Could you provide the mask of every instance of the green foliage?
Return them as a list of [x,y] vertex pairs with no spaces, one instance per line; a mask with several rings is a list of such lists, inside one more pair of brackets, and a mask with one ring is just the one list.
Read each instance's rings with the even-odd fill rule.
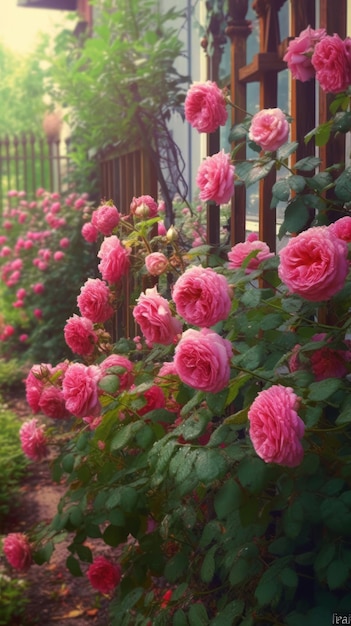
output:
[[3,140],[5,135],[21,134],[23,132],[31,132],[43,136],[43,120],[47,107],[43,98],[46,92],[45,79],[46,72],[42,69],[42,57],[48,41],[43,39],[34,52],[27,56],[23,56],[15,53],[0,44],[0,70],[1,74],[0,89],[0,136]]
[[6,517],[14,504],[17,491],[27,466],[27,462],[22,452],[18,436],[20,424],[15,415],[3,406],[0,409],[0,446],[1,450],[0,461],[0,472],[1,476],[0,487],[0,532],[3,530]]
[[24,592],[26,589],[26,582],[22,579],[16,578],[12,578],[0,572],[0,595],[1,599],[0,608],[0,626],[10,626],[13,624],[19,624],[19,620],[23,619],[24,615],[25,607],[27,601]]
[[55,54],[50,59],[54,100],[69,104],[69,121],[73,131],[72,138],[74,149],[71,156],[77,167],[80,178],[89,179],[96,168],[96,155],[103,154],[106,149],[121,152],[140,145],[155,156],[158,152],[157,136],[164,134],[165,126],[171,111],[181,112],[181,106],[183,102],[185,77],[180,75],[173,64],[182,53],[182,44],[174,23],[182,14],[174,9],[162,12],[153,0],[124,0],[116,5],[115,0],[104,0],[103,5],[96,1],[90,3],[99,7],[94,26],[94,37],[84,37],[78,38],[67,29],[57,38]]

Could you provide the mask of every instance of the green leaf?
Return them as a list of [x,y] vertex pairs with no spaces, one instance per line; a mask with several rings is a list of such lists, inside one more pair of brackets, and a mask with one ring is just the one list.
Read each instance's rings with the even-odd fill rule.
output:
[[258,181],[265,177],[270,172],[272,168],[275,163],[275,160],[270,160],[267,162],[256,162],[247,174],[244,181],[247,188],[248,187],[254,184]]
[[78,506],[73,506],[69,511],[69,519],[72,525],[76,528],[78,528],[82,523],[84,518],[83,515],[81,508]]
[[229,516],[232,512],[240,507],[242,490],[233,478],[229,478],[220,489],[215,496],[214,501],[214,507],[216,514],[219,519],[222,519]]
[[83,575],[79,562],[73,555],[69,555],[66,560],[66,566],[67,568],[73,576],[78,577],[83,576]]
[[246,580],[251,576],[251,566],[249,562],[243,558],[238,558],[235,562],[233,566],[230,571],[229,578],[230,584],[234,586],[242,583]]
[[203,561],[200,572],[200,576],[202,581],[206,584],[210,583],[212,581],[215,571],[215,560],[214,556],[218,546],[215,545],[207,552]]
[[287,202],[290,196],[290,188],[287,177],[279,180],[273,185],[272,192],[275,198],[279,201]]
[[188,626],[188,621],[185,613],[182,609],[178,609],[174,614],[172,624],[174,626]]
[[54,550],[54,546],[53,542],[49,541],[45,546],[41,547],[37,550],[34,551],[33,558],[36,564],[41,565],[45,563],[50,561],[51,556]]
[[288,158],[289,156],[295,152],[299,145],[299,144],[296,140],[292,142],[286,143],[277,150],[277,159],[281,161],[282,161]]
[[113,395],[118,391],[120,385],[120,381],[119,377],[113,374],[106,374],[99,382],[99,388],[103,391],[108,394]]
[[317,554],[314,561],[314,568],[317,574],[321,575],[321,571],[325,570],[334,557],[336,549],[335,543],[326,543],[328,544],[323,544],[320,550]]
[[223,413],[224,409],[227,404],[228,390],[226,387],[225,389],[217,393],[209,393],[205,395],[207,405],[214,415],[220,417]]
[[301,193],[304,189],[306,184],[306,181],[304,177],[300,175],[291,175],[291,176],[287,178],[287,180],[291,190],[297,193]]
[[335,116],[333,123],[333,131],[337,131],[339,132],[346,133],[350,131],[351,129],[351,112],[349,111],[346,111],[342,112],[338,112]]
[[322,381],[315,382],[310,384],[308,396],[310,400],[315,401],[323,401],[329,398],[336,391],[342,386],[342,380],[335,378],[329,378]]
[[206,484],[208,484],[214,480],[223,476],[227,469],[227,465],[220,451],[212,448],[198,449],[198,454],[195,463],[195,469],[198,479]]
[[190,626],[206,626],[209,624],[209,620],[205,606],[201,603],[197,602],[197,603],[190,606],[188,617]]
[[239,373],[234,379],[230,380],[229,385],[229,392],[227,398],[227,407],[234,401],[238,394],[240,390],[252,377],[252,375],[248,373]]
[[164,574],[166,578],[169,582],[173,583],[180,578],[189,565],[189,555],[187,551],[181,551],[170,558],[167,562],[165,567]]
[[70,474],[73,470],[75,462],[75,458],[74,454],[70,453],[69,453],[65,455],[64,455],[61,462],[63,468],[66,473]]
[[351,191],[351,167],[347,167],[342,174],[336,179],[335,192],[336,196],[341,200],[346,202],[350,201]]
[[330,186],[333,181],[332,175],[328,172],[318,172],[315,176],[306,179],[306,184],[311,188],[319,193],[323,191]]
[[296,233],[302,231],[310,218],[310,214],[303,198],[297,197],[289,203],[285,210],[284,219],[279,231],[279,238],[281,238],[287,233]]
[[321,163],[321,159],[317,157],[305,157],[295,163],[294,168],[295,170],[308,171],[312,171]]
[[349,569],[347,565],[341,560],[333,560],[329,565],[327,571],[327,581],[328,585],[331,590],[342,588],[348,580]]
[[133,422],[126,425],[120,426],[117,432],[113,437],[110,446],[112,451],[114,450],[118,450],[126,446],[129,441],[133,439],[137,432],[142,429],[144,425],[144,421],[139,421],[137,422]]
[[[241,617],[244,611],[245,604],[242,600],[236,599],[231,602],[221,609],[214,619],[210,621],[211,626],[229,626],[233,624],[237,617]],[[240,621],[240,626],[251,626],[254,624],[250,619],[247,623],[245,619],[244,621]]]
[[297,587],[298,583],[298,576],[295,570],[294,570],[290,568],[284,568],[280,574],[280,579],[284,586],[289,588],[294,589]]

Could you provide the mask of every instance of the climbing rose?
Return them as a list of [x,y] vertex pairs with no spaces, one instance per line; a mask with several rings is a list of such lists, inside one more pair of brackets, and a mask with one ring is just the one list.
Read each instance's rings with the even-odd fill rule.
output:
[[91,320],[85,317],[80,317],[75,314],[68,319],[64,328],[64,337],[67,345],[73,352],[82,356],[87,356],[93,353],[94,347],[98,340],[98,336],[94,330],[93,324]]
[[246,258],[253,253],[258,253],[250,259],[245,269],[245,273],[248,274],[258,268],[261,262],[275,255],[271,253],[267,244],[257,239],[256,240],[251,238],[242,243],[239,243],[233,246],[228,254],[229,263],[228,264],[229,269],[240,269]]
[[67,369],[65,373],[62,385],[62,390],[66,405],[67,410],[72,414],[78,417],[83,417],[87,415],[93,415],[96,411],[100,412],[100,406],[98,398],[98,383],[101,376],[101,372],[99,367],[94,365],[87,366],[81,363],[73,363]]
[[120,213],[114,205],[103,205],[93,212],[91,222],[94,227],[101,233],[106,236],[110,236],[113,230],[118,224],[120,220]]
[[290,387],[285,387],[281,385],[275,385],[260,392],[249,409],[248,416],[250,423],[250,437],[256,452],[266,463],[274,463],[290,467],[294,467],[300,464],[304,454],[302,445],[300,441],[304,434],[304,423],[296,412],[299,399]]
[[123,391],[131,386],[134,380],[133,369],[133,363],[126,357],[116,354],[111,354],[100,364],[100,368],[103,376],[107,375],[114,372],[114,368],[121,368],[125,369],[122,372],[118,371],[117,375],[119,379],[119,391]]
[[197,173],[196,182],[200,190],[199,196],[201,200],[205,201],[212,200],[218,205],[229,202],[234,193],[234,178],[235,168],[230,162],[230,155],[225,153],[223,149],[218,153],[206,158],[200,165]]
[[187,323],[201,327],[209,327],[214,325],[218,322],[227,318],[231,307],[231,302],[228,283],[225,277],[210,268],[204,268],[200,266],[194,266],[189,268],[179,277],[174,286],[172,296],[177,309],[177,313],[183,317]]
[[222,90],[213,81],[207,81],[204,83],[194,83],[188,90],[184,105],[185,115],[186,120],[196,129],[201,133],[212,133],[221,125],[225,125],[228,117],[224,95]]
[[45,429],[43,425],[38,426],[38,420],[34,418],[23,423],[20,429],[19,434],[22,450],[27,457],[35,461],[40,461],[47,456],[48,451],[47,446],[47,439],[45,433]]
[[289,130],[289,124],[284,113],[282,112],[280,108],[270,108],[266,109],[263,109],[253,116],[249,132],[249,138],[261,147],[264,151],[275,151],[287,141]]
[[347,38],[343,41],[337,33],[332,36],[326,35],[320,42],[316,44],[312,58],[312,64],[316,71],[316,78],[324,92],[338,93],[347,89],[351,82],[351,38]]
[[96,558],[87,570],[87,576],[93,588],[102,593],[106,594],[112,592],[117,587],[120,582],[122,573],[120,565],[114,564],[103,556],[101,556]]
[[173,343],[176,337],[182,330],[182,326],[179,320],[172,316],[168,300],[159,295],[156,286],[146,290],[145,293],[141,293],[133,310],[133,315],[135,320],[140,327],[142,332],[148,343],[157,343],[165,345],[169,345]]
[[133,197],[132,201],[130,205],[130,212],[136,216],[146,219],[152,218],[158,216],[158,205],[152,197],[148,195],[144,195],[139,197]]
[[89,319],[94,323],[103,323],[113,315],[114,311],[113,307],[110,304],[110,291],[105,282],[97,278],[96,279],[88,278],[84,285],[80,288],[80,294],[77,298],[77,302],[81,315]]
[[305,82],[311,79],[315,76],[315,71],[311,59],[315,46],[322,38],[326,36],[326,30],[322,28],[315,30],[309,26],[301,32],[299,36],[290,41],[283,60],[287,62],[288,68],[291,71],[293,78]]
[[163,408],[165,405],[165,398],[162,389],[156,385],[152,385],[144,394],[143,392],[143,397],[146,401],[145,405],[140,409],[139,408],[137,412],[139,416],[142,416],[153,410]]
[[130,257],[130,249],[125,248],[121,243],[117,236],[113,235],[112,236],[105,238],[101,245],[100,249],[97,256],[101,259],[98,268],[102,275],[103,279],[112,284],[118,283],[123,276],[127,274],[130,264],[129,255]]
[[98,237],[98,231],[96,227],[90,222],[86,222],[82,227],[81,232],[82,235],[85,240],[89,243],[93,243],[97,241]]
[[28,570],[32,562],[32,556],[30,544],[27,537],[22,533],[10,533],[3,539],[3,551],[7,560],[12,567],[21,571],[25,571]]
[[[343,378],[347,373],[347,366],[346,366],[348,354],[346,350],[332,348],[327,345],[321,347],[314,350],[308,351],[301,353],[301,345],[297,344],[293,348],[289,363],[289,369],[292,372],[302,369],[312,370],[316,381],[320,381],[329,378]],[[328,339],[326,333],[320,333],[314,335],[311,340],[317,342],[326,340],[328,344],[332,339]]]
[[31,409],[36,414],[39,410],[39,403],[41,394],[45,385],[45,382],[53,372],[53,368],[51,364],[47,363],[43,363],[38,365],[36,364],[32,366],[25,380],[26,399]]
[[351,243],[351,216],[344,216],[328,226],[329,229],[332,234],[340,239],[344,240],[348,243]]
[[151,253],[145,257],[145,265],[147,270],[150,274],[154,276],[158,276],[162,274],[166,270],[168,266],[168,260],[166,256],[162,253],[158,252],[153,252],[155,253]]
[[290,292],[297,294],[309,301],[322,301],[327,300],[343,288],[348,271],[348,262],[347,257],[348,251],[346,242],[338,238],[325,226],[311,228],[290,239],[288,243],[280,252],[280,264],[278,270],[279,277],[286,285]]
[[39,401],[39,409],[47,416],[53,419],[64,419],[69,417],[70,415],[66,408],[64,398],[62,392],[60,388],[51,384],[44,387],[41,393]]
[[232,347],[230,342],[209,329],[204,328],[199,331],[193,329],[189,329],[184,332],[175,350],[174,363],[176,371],[180,379],[186,384],[196,389],[214,393],[217,393],[226,387],[229,381],[230,373],[230,359],[232,356]]

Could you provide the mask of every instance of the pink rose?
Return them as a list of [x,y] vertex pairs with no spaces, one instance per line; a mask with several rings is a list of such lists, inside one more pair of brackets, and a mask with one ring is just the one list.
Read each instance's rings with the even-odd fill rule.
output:
[[133,363],[126,357],[116,354],[111,354],[100,364],[100,368],[103,376],[107,374],[116,372],[118,376],[120,383],[119,387],[119,391],[122,391],[128,388],[133,384],[134,380],[133,367]]
[[44,387],[41,393],[39,401],[39,409],[47,416],[53,419],[67,419],[70,415],[66,408],[65,401],[62,392],[60,388],[52,384],[51,384]]
[[25,380],[26,399],[31,409],[36,414],[39,410],[39,405],[40,397],[46,382],[48,381],[50,376],[53,372],[53,368],[51,364],[47,363],[44,363],[39,365],[33,365],[30,370]]
[[87,222],[82,226],[81,233],[82,235],[85,240],[89,243],[94,243],[97,241],[98,237],[98,230],[93,225],[91,222]]
[[41,283],[37,283],[33,285],[32,288],[35,294],[42,294],[45,290],[45,288],[43,284]]
[[158,236],[165,236],[167,232],[166,228],[163,221],[159,222],[158,222],[157,226],[158,232]]
[[[311,369],[317,382],[329,378],[343,378],[347,373],[347,362],[348,354],[346,350],[331,348],[327,345],[317,349],[301,352],[301,347],[298,343],[293,349],[289,362],[289,368],[291,372],[301,369]],[[312,341],[322,341],[328,337],[325,333],[313,335]],[[329,338],[327,342],[332,341]]]
[[144,195],[139,197],[133,197],[132,201],[130,205],[130,212],[138,217],[146,219],[152,218],[158,216],[158,205],[152,197],[148,195]]
[[77,298],[77,302],[81,315],[95,323],[103,323],[113,315],[114,310],[110,303],[110,290],[105,282],[97,278],[95,279],[89,278],[81,288],[80,293]]
[[200,266],[195,266],[187,269],[177,280],[173,288],[172,297],[176,306],[177,313],[183,317],[187,323],[202,327],[209,327],[214,325],[218,322],[227,318],[231,307],[231,301],[228,282],[224,276],[216,272],[210,268],[204,268]]
[[165,407],[165,399],[164,394],[161,388],[156,385],[151,386],[143,395],[143,397],[146,401],[144,406],[140,409],[137,412],[139,416],[144,416],[149,412],[157,409]]
[[222,90],[218,87],[216,83],[207,80],[205,83],[194,83],[189,89],[184,103],[185,117],[188,122],[201,133],[213,133],[220,125],[225,126],[228,116],[224,95]]
[[280,264],[278,270],[279,277],[288,288],[290,292],[295,293],[310,301],[320,301],[327,300],[343,288],[349,267],[347,258],[348,250],[346,242],[334,236],[327,226],[322,226],[311,228],[290,239],[288,243],[280,252]]
[[197,173],[196,182],[200,190],[199,196],[201,200],[206,201],[212,200],[219,205],[229,202],[234,193],[234,177],[235,169],[230,160],[230,155],[225,153],[223,149],[220,152],[212,156],[207,157],[200,165]]
[[130,249],[125,248],[121,243],[117,236],[113,235],[112,236],[105,238],[101,246],[97,256],[101,259],[98,268],[102,275],[103,279],[112,284],[118,283],[123,276],[127,274],[130,266],[130,262],[129,258],[130,254]]
[[225,388],[228,384],[230,376],[230,360],[232,356],[232,347],[230,342],[211,330],[204,328],[199,331],[193,329],[189,329],[184,332],[180,341],[175,349],[174,364],[177,373],[180,379],[186,384],[196,389],[214,393],[218,392]]
[[87,356],[93,353],[95,345],[98,341],[98,337],[94,329],[92,321],[85,317],[80,317],[75,314],[70,318],[68,319],[64,328],[64,337],[67,345],[73,352],[82,356]]
[[270,108],[266,109],[263,109],[253,116],[249,132],[249,138],[261,147],[264,151],[275,151],[287,141],[289,133],[289,124],[284,113],[282,112],[280,108]]
[[101,372],[99,367],[94,365],[86,366],[80,363],[73,363],[67,369],[65,373],[62,385],[62,390],[67,410],[72,414],[81,417],[99,412],[100,414],[100,406],[98,396],[98,383],[101,377]]
[[176,336],[182,332],[182,326],[179,320],[173,317],[167,300],[158,294],[156,286],[141,294],[137,301],[138,304],[133,308],[133,316],[140,328],[148,343],[159,343],[165,345],[171,345],[175,340]]
[[122,573],[121,568],[119,565],[114,564],[103,556],[101,556],[96,558],[87,570],[87,576],[93,588],[102,593],[107,594],[113,591],[120,583]]
[[106,204],[101,206],[95,211],[93,213],[91,222],[94,227],[101,233],[106,236],[110,236],[112,234],[113,230],[118,224],[120,220],[120,214],[115,206]]
[[162,274],[167,269],[168,265],[168,260],[166,256],[162,253],[158,252],[153,252],[155,253],[151,253],[145,257],[145,265],[147,270],[150,274],[154,276],[158,276]]
[[249,261],[245,269],[245,273],[247,274],[259,268],[260,263],[275,255],[270,250],[267,244],[259,240],[253,240],[248,238],[245,242],[234,245],[228,254],[229,261],[228,266],[229,269],[240,269],[246,258],[250,255],[256,252],[257,253]]
[[45,433],[45,427],[42,425],[38,426],[38,420],[34,418],[23,423],[20,429],[19,434],[22,449],[25,455],[32,460],[36,461],[40,461],[47,456],[48,452],[47,445],[47,439]]
[[55,261],[59,261],[63,259],[65,256],[64,252],[63,252],[59,250],[57,251],[55,251],[53,257]]
[[312,62],[313,66],[316,71],[316,78],[319,82],[321,87],[325,92],[338,93],[347,89],[351,82],[351,39],[347,38],[344,42],[337,33],[332,36],[327,35],[316,44],[312,58]]
[[249,409],[248,416],[250,423],[250,437],[256,452],[266,463],[274,463],[290,467],[295,467],[301,463],[304,452],[300,441],[304,434],[305,425],[296,412],[299,399],[291,388],[280,385],[274,385],[269,388],[260,392]]
[[289,44],[283,60],[287,62],[288,68],[291,71],[293,78],[305,82],[311,79],[315,76],[315,71],[311,59],[315,46],[322,38],[326,36],[326,30],[322,28],[314,30],[309,25],[305,30],[301,31],[300,35],[289,42]]
[[328,226],[329,229],[332,234],[340,239],[344,240],[348,243],[351,243],[351,216],[344,216]]
[[28,570],[32,562],[32,556],[31,547],[27,537],[22,533],[10,533],[3,539],[3,551],[6,558],[10,565],[16,569],[23,571]]

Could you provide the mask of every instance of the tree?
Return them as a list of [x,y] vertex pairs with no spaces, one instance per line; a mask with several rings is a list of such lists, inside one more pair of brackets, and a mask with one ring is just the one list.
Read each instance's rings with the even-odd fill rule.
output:
[[[167,206],[171,208],[170,187],[184,197],[186,193],[186,185],[182,175],[182,161],[178,150],[168,131],[167,122],[171,112],[180,111],[184,96],[185,77],[180,75],[173,64],[182,52],[182,45],[178,37],[178,31],[174,23],[182,14],[172,9],[162,14],[154,0],[124,0],[117,3],[113,0],[105,0],[96,18],[93,37],[81,36],[77,38],[67,31],[62,32],[56,41],[56,50],[52,67],[54,99],[64,101],[69,107],[68,118],[73,131],[75,153],[73,157],[80,168],[86,169],[87,154],[90,158],[91,168],[96,168],[93,158],[102,154],[105,149],[113,147],[125,152],[131,147],[143,147],[147,149],[156,167],[163,196]],[[172,179],[171,186],[166,181],[170,174]]]
[[44,97],[46,92],[45,79],[46,72],[42,64],[43,49],[47,46],[48,38],[43,37],[35,51],[28,55],[16,54],[0,42],[0,136],[18,134],[24,132],[43,133],[42,126],[43,118],[47,108]]

